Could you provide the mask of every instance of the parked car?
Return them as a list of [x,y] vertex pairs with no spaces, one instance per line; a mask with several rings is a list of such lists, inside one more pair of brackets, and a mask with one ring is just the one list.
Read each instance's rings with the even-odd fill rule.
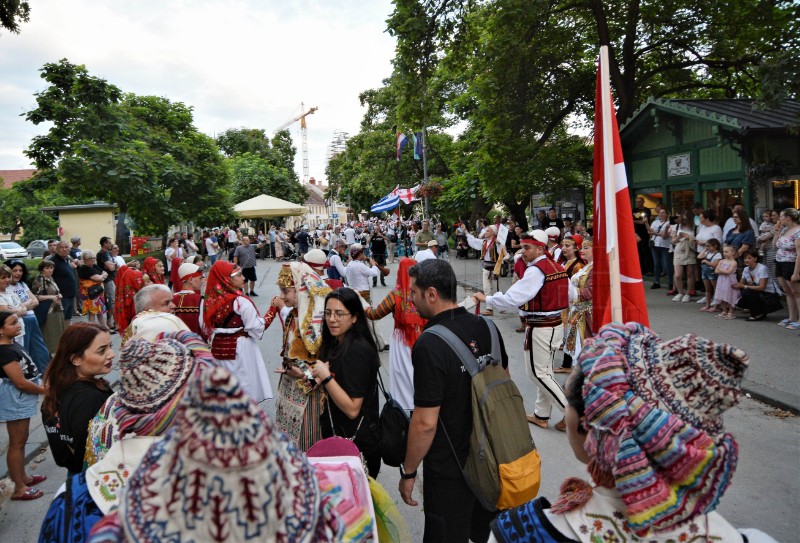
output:
[[13,258],[28,258],[28,253],[26,249],[15,242],[5,241],[0,243],[0,255],[4,261]]
[[44,253],[47,249],[47,240],[34,240],[27,245],[27,250],[31,258],[41,258]]

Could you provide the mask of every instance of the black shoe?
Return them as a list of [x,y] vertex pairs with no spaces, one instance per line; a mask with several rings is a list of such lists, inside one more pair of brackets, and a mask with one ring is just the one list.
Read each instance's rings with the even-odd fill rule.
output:
[[386,286],[385,282],[381,282],[381,286],[385,286],[384,287]]
[[372,285],[373,287],[377,287],[377,282],[373,282]]
[[659,283],[653,283],[650,288],[651,289],[660,289],[661,287]]
[[258,297],[258,294],[254,293],[256,292],[251,292],[250,295],[252,297]]

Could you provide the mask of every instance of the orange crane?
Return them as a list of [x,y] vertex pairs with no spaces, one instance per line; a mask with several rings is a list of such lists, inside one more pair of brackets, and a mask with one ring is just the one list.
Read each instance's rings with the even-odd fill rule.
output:
[[274,135],[282,131],[294,123],[300,120],[302,146],[303,168],[303,179],[302,181],[304,185],[308,183],[309,177],[308,149],[306,116],[310,115],[317,111],[319,107],[312,107],[307,111],[305,111],[304,103],[301,102],[300,114],[284,123],[276,129],[274,131]]

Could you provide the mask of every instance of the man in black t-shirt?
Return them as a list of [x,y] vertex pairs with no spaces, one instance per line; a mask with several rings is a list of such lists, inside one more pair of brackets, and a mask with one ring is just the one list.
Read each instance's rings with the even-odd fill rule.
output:
[[[471,378],[457,354],[438,336],[423,333],[412,347],[412,361],[414,372],[414,411],[410,426],[405,460],[401,467],[400,493],[404,502],[412,506],[419,505],[412,498],[417,469],[422,462],[426,476],[423,491],[425,523],[423,542],[464,542],[468,541],[485,542],[489,534],[489,524],[496,514],[483,509],[465,481],[460,468],[467,458],[472,427],[471,396]],[[409,269],[412,299],[421,317],[429,319],[426,329],[440,323],[456,334],[477,357],[491,352],[491,334],[488,327],[494,324],[468,312],[456,304],[456,276],[448,262],[441,260],[426,260]],[[507,368],[508,358],[500,336],[502,365]]]
[[562,219],[558,218],[555,208],[551,207],[548,211],[548,216],[544,220],[540,222],[539,229],[545,230],[552,226],[559,228],[560,232],[560,238],[563,237],[564,227],[564,223]]
[[[369,241],[370,250],[373,258],[381,267],[385,267],[387,258],[387,245],[388,239],[382,230],[381,226],[377,226],[370,236]],[[381,273],[380,277],[373,277],[372,282],[373,287],[376,287],[379,278],[382,286],[386,286],[385,282],[385,278]]]

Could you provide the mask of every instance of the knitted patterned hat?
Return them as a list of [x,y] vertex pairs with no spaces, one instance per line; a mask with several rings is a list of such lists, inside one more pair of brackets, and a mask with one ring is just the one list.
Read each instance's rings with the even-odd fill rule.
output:
[[120,359],[121,375],[120,380],[121,388],[119,398],[121,404],[134,411],[143,412],[152,412],[157,410],[176,395],[177,391],[183,387],[194,369],[194,358],[188,348],[175,339],[165,339],[155,342],[139,339],[128,341],[122,349]]
[[600,468],[612,474],[618,494],[626,505],[629,525],[637,534],[669,529],[677,524],[714,510],[729,484],[737,462],[738,446],[730,434],[722,433],[721,413],[738,403],[741,381],[748,363],[748,356],[741,350],[726,344],[717,345],[710,341],[690,334],[670,341],[662,340],[648,328],[636,323],[612,323],[602,328],[594,338],[588,340],[579,360],[585,379],[583,393],[585,408],[585,423],[590,430],[585,447]]
[[322,540],[317,532],[320,518],[320,490],[312,467],[306,458],[241,389],[236,378],[221,367],[204,372],[190,383],[174,426],[163,439],[152,447],[133,476],[121,501],[118,516],[127,541],[170,542],[206,541],[287,541],[306,542]]

